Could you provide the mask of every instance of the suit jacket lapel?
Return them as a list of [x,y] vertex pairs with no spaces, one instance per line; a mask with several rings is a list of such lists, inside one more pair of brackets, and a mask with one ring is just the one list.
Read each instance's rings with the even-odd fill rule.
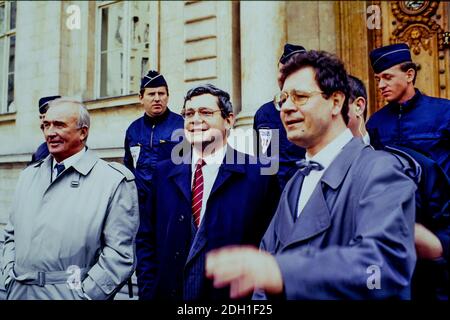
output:
[[290,235],[295,223],[294,216],[297,211],[297,204],[301,186],[302,185],[304,176],[298,171],[288,183],[285,188],[280,199],[279,209],[275,216],[277,220],[275,226],[278,237],[283,244],[287,243],[289,241]]
[[[226,155],[221,166],[220,167],[206,204],[205,216],[203,217],[202,222],[194,238],[186,263],[186,265],[200,253],[207,243],[207,234],[208,230],[206,230],[208,223],[211,219],[216,219],[215,215],[216,213],[209,210],[210,205],[208,204],[212,201],[215,201],[213,197],[215,194],[220,195],[220,189],[230,177],[235,174],[241,174],[245,173],[245,165],[241,164],[236,160],[237,156],[237,151],[227,145]],[[240,192],[237,189],[236,192]],[[220,202],[220,199],[216,200]]]
[[198,254],[199,254],[206,244],[207,240],[207,233],[205,229],[205,221],[202,221],[202,223],[196,233],[193,240],[189,253],[188,257],[186,261],[186,265]]
[[322,189],[321,182],[319,181],[306,205],[297,220],[289,235],[288,240],[284,242],[286,246],[296,242],[302,241],[306,239],[311,238],[327,229],[331,223],[331,217]]
[[[293,227],[291,226],[292,216],[292,210],[297,210],[297,206],[298,196],[293,206],[289,203],[293,202],[296,187],[300,190],[299,183],[294,181],[290,187],[293,191],[291,197],[288,194],[284,200],[284,206],[279,214],[281,213],[282,220],[277,227],[277,234],[284,247],[296,242],[302,241],[311,238],[324,231],[331,225],[331,215],[322,188],[322,183],[327,185],[334,190],[338,189],[345,177],[354,159],[354,155],[359,153],[363,148],[368,147],[363,142],[358,139],[353,138],[342,150],[327,169],[315,188],[311,196]],[[298,175],[302,173],[296,172],[297,180],[302,180]]]
[[216,179],[211,190],[208,201],[215,192],[231,177],[233,173],[245,173],[245,165],[241,164],[238,164],[237,157],[237,151],[232,148],[228,146],[227,147],[226,155],[222,164],[219,169]]

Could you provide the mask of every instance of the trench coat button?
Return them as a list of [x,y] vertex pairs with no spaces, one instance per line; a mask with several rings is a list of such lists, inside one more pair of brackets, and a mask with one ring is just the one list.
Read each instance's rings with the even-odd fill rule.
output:
[[184,219],[184,215],[180,215],[178,220],[180,221],[178,222],[182,222]]

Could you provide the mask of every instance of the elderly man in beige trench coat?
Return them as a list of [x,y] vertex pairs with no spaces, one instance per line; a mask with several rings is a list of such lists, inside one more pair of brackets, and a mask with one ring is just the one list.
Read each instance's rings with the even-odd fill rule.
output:
[[8,299],[110,299],[133,273],[135,266],[135,236],[139,225],[137,194],[133,175],[123,165],[106,163],[85,147],[89,131],[89,114],[82,104],[73,100],[63,98],[52,101],[44,122],[44,134],[51,154],[43,160],[26,168],[20,175],[9,220],[4,232],[4,243],[2,265],[3,277]]

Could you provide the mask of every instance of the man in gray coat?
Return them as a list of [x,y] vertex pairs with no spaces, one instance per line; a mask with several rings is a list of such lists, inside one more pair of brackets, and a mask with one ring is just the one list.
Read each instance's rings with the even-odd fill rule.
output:
[[26,168],[20,175],[8,223],[5,228],[2,270],[8,299],[110,299],[132,274],[135,267],[135,235],[139,224],[137,194],[133,175],[124,166],[103,161],[85,146],[89,131],[90,121],[88,112],[80,102],[63,98],[52,101],[44,121],[44,132],[50,155],[44,159]]
[[311,50],[290,60],[282,70],[283,89],[277,100],[281,105],[281,118],[289,140],[306,149],[306,159],[298,162],[299,169],[284,189],[277,211],[261,243],[261,252],[255,248],[239,247],[219,249],[208,256],[206,268],[207,276],[213,278],[215,287],[230,285],[230,296],[239,297],[255,290],[254,299],[278,298],[285,299],[357,299],[410,298],[410,283],[416,260],[414,244],[415,184],[405,173],[405,167],[392,155],[386,152],[374,150],[360,139],[353,137],[346,125],[348,121],[348,85],[347,74],[341,61],[336,57],[325,52]]

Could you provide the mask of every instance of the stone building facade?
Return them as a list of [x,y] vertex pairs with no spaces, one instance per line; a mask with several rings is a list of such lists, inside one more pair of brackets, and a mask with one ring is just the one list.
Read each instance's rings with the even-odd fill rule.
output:
[[377,97],[367,53],[375,47],[398,41],[407,41],[418,49],[416,56],[424,76],[418,80],[418,86],[433,95],[450,98],[450,56],[444,32],[449,30],[449,18],[450,6],[448,2],[386,1],[167,1],[0,1],[0,73],[0,226],[6,222],[9,207],[17,178],[43,139],[39,126],[37,102],[41,96],[58,94],[80,98],[88,107],[92,120],[88,145],[106,160],[120,160],[123,155],[124,133],[129,124],[144,113],[138,102],[139,79],[149,69],[156,69],[163,73],[169,85],[170,95],[169,108],[178,113],[181,109],[184,93],[198,83],[210,82],[230,92],[237,119],[231,142],[239,149],[250,152],[251,134],[247,129],[251,127],[253,115],[260,105],[270,100],[278,90],[276,79],[278,59],[286,42],[300,44],[309,49],[320,49],[336,53],[346,62],[350,72],[364,80],[369,89],[371,113],[383,104]]

